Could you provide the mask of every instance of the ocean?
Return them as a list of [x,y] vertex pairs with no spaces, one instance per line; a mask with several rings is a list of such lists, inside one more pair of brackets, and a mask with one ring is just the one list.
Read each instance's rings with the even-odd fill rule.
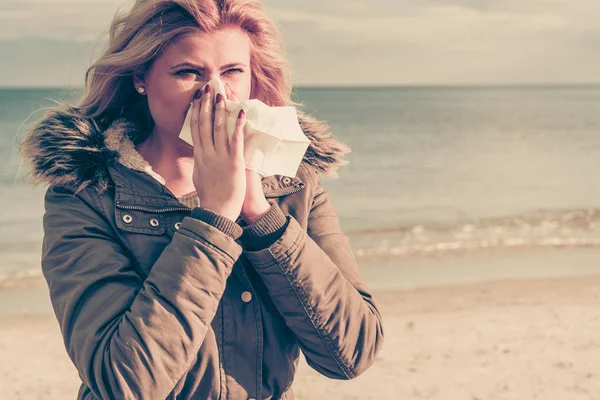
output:
[[[346,157],[350,164],[340,170],[340,178],[322,180],[338,213],[343,230],[349,237],[362,272],[369,283],[378,288],[393,288],[456,283],[478,280],[536,276],[600,274],[600,180],[597,172],[600,159],[600,87],[571,86],[489,87],[474,87],[296,88],[293,99],[302,102],[304,110],[329,123],[335,136],[354,150]],[[13,281],[41,274],[40,263],[44,188],[28,185],[16,144],[28,126],[44,114],[35,110],[53,105],[53,100],[77,101],[81,89],[32,89],[0,89],[0,151],[4,166],[0,171],[0,255],[0,281]]]

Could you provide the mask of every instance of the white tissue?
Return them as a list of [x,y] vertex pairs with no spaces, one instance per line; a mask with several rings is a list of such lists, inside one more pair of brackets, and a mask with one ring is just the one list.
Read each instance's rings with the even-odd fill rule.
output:
[[[228,139],[231,140],[239,111],[243,108],[246,114],[244,153],[246,168],[257,172],[263,176],[279,175],[295,177],[299,166],[310,142],[299,125],[296,109],[292,106],[278,107],[271,107],[256,99],[238,102],[227,100],[224,83],[220,78],[216,78],[206,83],[213,89],[214,95],[221,93],[225,102],[227,113],[227,127]],[[191,114],[192,108],[191,105],[179,136],[183,140],[192,145],[191,128]]]

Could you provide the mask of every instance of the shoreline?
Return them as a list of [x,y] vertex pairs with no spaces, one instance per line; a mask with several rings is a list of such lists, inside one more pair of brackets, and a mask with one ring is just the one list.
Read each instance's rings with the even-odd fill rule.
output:
[[[593,360],[600,358],[600,339],[596,338],[600,327],[600,274],[594,276],[505,280],[461,285],[450,285],[404,290],[383,290],[374,292],[384,320],[385,340],[383,349],[374,365],[361,376],[351,381],[334,381],[321,376],[307,366],[302,355],[293,387],[297,399],[323,398],[338,399],[385,399],[406,398],[417,399],[480,398],[484,399],[527,398],[560,398],[564,400],[591,398],[583,394],[600,393],[600,375]],[[0,386],[10,399],[31,398],[59,399],[74,397],[79,386],[79,378],[66,353],[54,315],[0,316],[0,358],[6,361],[0,365]]]
[[[448,290],[455,287],[468,287],[506,281],[521,281],[530,282],[549,279],[574,279],[600,276],[600,248],[579,248],[577,249],[539,249],[539,251],[477,252],[447,255],[443,257],[429,256],[406,258],[392,258],[370,262],[359,262],[360,271],[368,286],[376,293],[391,293],[395,295],[399,292],[418,293],[423,290]],[[39,275],[31,273],[24,274],[18,279],[0,279],[0,317],[36,315],[41,316],[53,316],[54,312],[51,305],[47,283],[39,270]]]

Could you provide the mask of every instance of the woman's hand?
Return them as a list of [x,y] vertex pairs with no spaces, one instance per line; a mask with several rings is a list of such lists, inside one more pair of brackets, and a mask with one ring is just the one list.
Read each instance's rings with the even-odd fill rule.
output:
[[246,194],[246,179],[244,153],[244,143],[243,130],[246,120],[245,114],[241,112],[237,119],[234,133],[229,144],[226,128],[226,116],[225,105],[221,95],[217,95],[213,122],[213,95],[211,87],[207,84],[204,93],[197,93],[193,103],[194,108],[191,119],[191,130],[195,161],[193,175],[193,182],[197,192],[201,206],[236,221],[242,210]]
[[[241,216],[248,225],[254,224],[257,220],[268,212],[271,206],[267,201],[262,190],[262,176],[258,173],[247,168],[245,171],[246,180],[245,195],[241,211]],[[237,102],[238,100],[235,94],[231,89],[227,83],[226,86],[226,95],[228,100]]]

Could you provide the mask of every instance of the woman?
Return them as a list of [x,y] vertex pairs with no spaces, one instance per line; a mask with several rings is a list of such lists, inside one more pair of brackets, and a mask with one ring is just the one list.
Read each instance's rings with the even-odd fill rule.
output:
[[[79,398],[128,399],[293,399],[291,386],[301,350],[311,368],[332,379],[352,379],[372,365],[383,343],[382,320],[372,295],[361,276],[346,237],[339,228],[338,219],[319,178],[319,174],[334,174],[346,147],[324,133],[325,124],[301,115],[301,125],[311,142],[296,177],[263,177],[244,168],[243,135],[245,116],[241,112],[231,144],[225,140],[223,99],[198,90],[216,76],[227,82],[229,99],[257,98],[272,106],[291,105],[288,69],[277,30],[256,1],[234,0],[138,0],[130,12],[112,22],[108,49],[86,74],[86,89],[81,105],[56,110],[30,129],[22,144],[23,155],[32,165],[34,181],[50,184],[45,197],[44,233],[42,267],[67,351],[82,380]],[[192,128],[193,147],[178,138],[188,107],[193,100]]]

